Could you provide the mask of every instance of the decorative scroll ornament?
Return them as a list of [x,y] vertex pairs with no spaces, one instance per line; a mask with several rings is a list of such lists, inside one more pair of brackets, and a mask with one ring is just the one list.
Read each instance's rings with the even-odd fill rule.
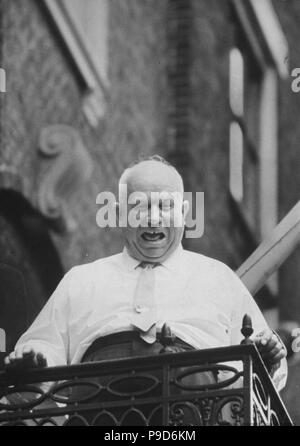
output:
[[43,129],[40,136],[39,148],[40,154],[44,159],[44,166],[38,187],[37,196],[37,206],[42,215],[55,223],[56,228],[62,228],[71,231],[76,228],[76,223],[67,207],[70,200],[80,188],[85,183],[90,179],[92,172],[92,160],[80,137],[79,133],[71,127],[66,125],[53,125]]

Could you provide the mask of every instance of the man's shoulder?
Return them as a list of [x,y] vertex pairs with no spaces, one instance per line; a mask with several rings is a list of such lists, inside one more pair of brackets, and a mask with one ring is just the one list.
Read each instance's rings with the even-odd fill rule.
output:
[[122,253],[118,253],[113,255],[97,259],[95,261],[79,265],[73,267],[67,274],[73,277],[83,276],[93,274],[100,269],[112,268],[121,262]]
[[224,271],[224,273],[232,274],[233,272],[231,268],[225,263],[212,257],[192,251],[184,249],[183,252],[186,259],[189,263],[196,266],[197,267],[203,267],[220,271]]
[[89,264],[90,265],[91,265],[94,267],[98,267],[114,265],[121,262],[122,260],[122,252],[119,252],[119,253],[109,256],[100,258]]
[[212,286],[217,288],[221,296],[227,295],[233,299],[233,304],[235,304],[239,301],[241,297],[249,297],[249,293],[245,286],[238,276],[226,263],[211,257],[190,251],[185,250],[184,254],[188,260],[185,262],[189,267],[189,272],[196,281],[198,280],[202,283],[204,280]]

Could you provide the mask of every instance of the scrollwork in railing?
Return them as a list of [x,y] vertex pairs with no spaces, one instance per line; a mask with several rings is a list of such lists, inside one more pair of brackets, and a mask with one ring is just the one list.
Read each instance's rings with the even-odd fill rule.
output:
[[25,385],[21,387],[10,387],[0,393],[0,413],[2,410],[7,411],[12,411],[29,410],[39,405],[48,397],[43,390],[37,386],[31,385]]
[[[211,389],[222,389],[230,386],[237,382],[243,375],[243,373],[238,371],[236,368],[221,364],[211,364],[207,365],[198,366],[187,368],[179,373],[178,373],[174,380],[174,385],[179,388],[185,390],[197,390],[199,391]],[[198,377],[202,375],[210,374],[216,377],[221,372],[229,372],[233,375],[229,378],[220,380],[219,382],[214,381],[210,383],[207,382],[202,384],[195,384],[195,380],[194,377]],[[188,383],[189,378],[192,383]]]
[[262,362],[259,362],[254,364],[254,368],[252,380],[252,385],[253,395],[252,399],[253,409],[253,425],[258,426],[275,426],[292,424],[286,411],[281,401],[280,397],[276,391],[267,372],[263,381],[262,368],[266,369]]
[[266,416],[268,415],[268,411],[269,407],[268,402],[269,404],[269,398],[258,375],[254,373],[253,376],[253,390],[254,394],[257,399],[259,405],[263,411]]
[[271,410],[270,413],[270,426],[280,426],[280,422],[278,417],[274,410]]
[[252,424],[255,426],[266,426],[267,424],[265,418],[263,417],[258,405],[254,403],[253,408],[253,420]]
[[201,398],[203,399],[198,399],[196,403],[197,405],[200,409],[202,416],[203,424],[204,426],[208,426],[210,423],[210,422],[212,415],[214,404],[214,399],[206,398]]
[[135,373],[130,376],[124,376],[116,378],[110,381],[105,389],[112,395],[122,397],[133,397],[142,396],[154,391],[158,387],[160,383],[159,379],[156,376],[148,374],[137,374]]
[[73,380],[64,382],[52,387],[48,394],[48,397],[55,402],[67,405],[78,404],[93,400],[98,397],[104,388],[100,385],[94,382],[83,380]]
[[115,416],[108,411],[107,410],[103,410],[98,414],[96,416],[92,421],[91,425],[94,426],[117,426],[120,424],[119,423]]
[[192,402],[186,401],[176,402],[170,406],[170,420],[169,424],[174,427],[183,426],[203,426],[203,420],[202,416],[201,411],[197,405]]

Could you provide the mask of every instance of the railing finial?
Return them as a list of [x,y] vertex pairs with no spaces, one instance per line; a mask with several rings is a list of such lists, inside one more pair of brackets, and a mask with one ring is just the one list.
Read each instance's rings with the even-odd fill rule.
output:
[[250,338],[253,333],[254,330],[253,330],[251,317],[247,314],[245,314],[243,318],[241,333],[243,334],[244,338],[241,343],[241,344],[246,345],[253,344],[253,342]]
[[174,352],[172,348],[172,346],[174,346],[175,341],[175,337],[172,333],[172,331],[170,327],[167,323],[164,323],[164,324],[161,331],[161,339],[160,341],[163,346],[163,349],[159,352],[162,353]]

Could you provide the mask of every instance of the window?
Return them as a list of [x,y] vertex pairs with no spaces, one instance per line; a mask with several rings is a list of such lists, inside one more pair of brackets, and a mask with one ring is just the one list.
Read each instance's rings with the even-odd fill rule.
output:
[[230,52],[229,60],[230,68],[229,83],[229,97],[232,114],[232,120],[230,125],[229,138],[230,173],[229,186],[230,192],[255,240],[260,239],[260,231],[258,218],[259,196],[259,164],[258,160],[259,144],[259,113],[261,96],[262,78],[262,74],[249,49],[245,46],[240,45],[233,48]]
[[[288,45],[271,0],[231,0],[235,30],[235,43],[229,54],[229,100],[232,116],[229,132],[229,163],[230,169],[229,188],[232,201],[257,244],[271,233],[278,221],[278,211],[277,207],[278,189],[278,83],[280,78],[285,79],[289,76],[288,63]],[[276,275],[268,283],[269,288],[275,296],[278,290]]]
[[230,126],[230,190],[233,197],[239,203],[243,201],[244,195],[244,176],[243,172],[244,160],[244,142],[243,133],[240,126],[237,122],[233,121]]

